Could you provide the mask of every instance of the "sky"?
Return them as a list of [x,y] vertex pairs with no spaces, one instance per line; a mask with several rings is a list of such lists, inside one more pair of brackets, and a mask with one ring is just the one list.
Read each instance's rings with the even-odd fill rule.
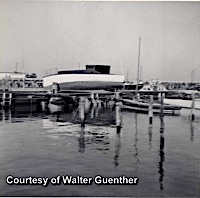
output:
[[137,76],[139,45],[139,38],[141,38],[140,59],[141,78],[144,80],[157,79],[164,81],[190,81],[192,71],[194,71],[196,81],[200,81],[200,2],[175,2],[171,1],[167,2],[158,1],[150,2],[126,1],[36,1],[0,1],[0,72],[11,72],[17,70],[18,72],[37,73],[39,77],[45,76],[45,71],[56,68],[59,70],[84,69],[86,64],[100,64],[111,65],[111,73],[116,74],[124,74],[130,80],[135,80]]

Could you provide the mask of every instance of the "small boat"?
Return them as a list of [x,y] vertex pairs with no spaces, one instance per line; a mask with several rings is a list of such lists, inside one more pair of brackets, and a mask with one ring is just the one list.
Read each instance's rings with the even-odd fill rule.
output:
[[160,82],[156,80],[153,80],[148,83],[150,84],[146,84],[139,90],[142,91],[168,91],[165,86],[160,83]]
[[[134,110],[135,111],[144,113],[148,113],[149,111],[149,103],[146,101],[141,100],[141,101],[126,99],[121,99],[122,104],[122,109]],[[163,112],[164,114],[168,114],[179,115],[180,113],[181,107],[174,105],[164,104],[163,107]],[[154,102],[152,106],[153,108],[153,113],[157,113],[159,114],[161,110],[161,104],[158,102]]]
[[123,85],[123,90],[136,90],[138,88],[139,91],[144,85],[144,84],[141,80],[140,82],[136,83],[138,82],[125,82]]
[[195,98],[194,103],[195,103],[194,108],[200,110],[200,93],[199,91],[189,90],[178,90],[175,92],[173,92],[166,94],[166,98],[164,98],[164,103],[174,105],[179,106],[183,108],[189,108],[189,110],[192,106],[192,94],[195,94]]
[[51,97],[49,100],[50,105],[51,104],[58,105],[62,105],[73,104],[74,102],[74,101],[73,97],[65,95],[66,96],[64,96],[57,94],[55,97],[54,95],[52,96]]

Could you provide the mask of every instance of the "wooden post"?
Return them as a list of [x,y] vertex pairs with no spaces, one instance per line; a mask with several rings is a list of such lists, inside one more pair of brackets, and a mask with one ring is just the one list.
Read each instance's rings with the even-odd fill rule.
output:
[[120,132],[121,124],[122,124],[121,117],[120,101],[120,97],[119,92],[116,92],[115,96],[116,102],[116,122],[117,132]]
[[94,97],[94,95],[95,94],[91,93],[91,105],[92,107],[96,107],[97,106],[96,101]]
[[163,130],[164,132],[164,117],[163,119],[164,115],[163,111],[164,109],[164,101],[163,103],[164,98],[164,94],[162,93],[161,92],[160,105],[160,132],[162,133]]
[[149,125],[152,125],[153,121],[153,95],[150,96],[149,110]]
[[85,125],[85,97],[80,97],[79,106],[79,116],[81,124],[81,127],[84,127]]
[[7,90],[6,89],[4,93],[3,91],[2,100],[2,105],[3,107],[6,106],[10,107],[12,104],[12,93]]
[[159,91],[158,96],[158,101],[161,101],[161,93]]
[[31,97],[31,116],[32,114],[32,95]]
[[137,93],[137,97],[136,95],[138,102],[140,99],[140,93]]
[[159,93],[161,94],[160,103],[160,116],[163,117],[164,113],[163,115],[164,105],[164,101],[163,103],[164,98],[164,94],[163,93]]
[[45,101],[43,101],[45,100],[41,101],[42,110],[44,113],[45,109]]
[[98,107],[102,106],[101,105],[101,100],[99,98],[99,94],[97,92],[96,97],[97,108]]
[[12,93],[10,91],[9,96],[9,106],[13,105],[12,104]]
[[54,82],[53,83],[52,88],[52,92],[53,94],[57,94],[58,88],[58,83]]
[[32,115],[32,100],[33,96],[31,95],[29,95],[28,98],[30,99],[31,111],[31,117]]
[[194,111],[195,107],[195,93],[192,93],[192,99],[191,112],[191,120],[194,121],[195,119]]

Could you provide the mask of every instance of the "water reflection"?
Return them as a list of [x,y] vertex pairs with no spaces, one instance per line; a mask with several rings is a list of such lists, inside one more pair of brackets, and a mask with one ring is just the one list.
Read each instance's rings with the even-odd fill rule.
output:
[[153,127],[151,126],[148,127],[149,143],[149,151],[152,147],[152,131]]
[[7,123],[11,123],[12,121],[12,112],[10,108],[6,109],[1,109],[1,116],[2,122],[3,124]]
[[99,109],[98,117],[94,117],[91,121],[90,116],[91,111],[85,111],[85,123],[86,123],[85,127],[81,127],[80,122],[79,108],[75,109],[72,111],[54,111],[54,114],[50,115],[48,119],[43,119],[43,128],[45,128],[47,133],[45,134],[49,137],[59,139],[64,137],[62,136],[72,136],[77,138],[78,142],[78,151],[83,153],[86,152],[86,149],[93,149],[105,152],[109,149],[110,141],[109,137],[114,135],[116,132],[116,128],[111,125],[114,123],[113,116],[114,118],[113,112],[107,110],[99,107],[91,108],[96,111],[97,108]]
[[117,165],[118,167],[119,163],[118,161],[120,152],[121,146],[121,136],[120,132],[121,128],[117,127],[116,129],[117,131],[116,132],[116,136],[115,151],[114,162],[113,162],[116,167]]
[[102,107],[97,106],[93,106],[90,110],[90,118],[93,119],[98,117],[99,116],[99,112],[101,108]]
[[163,190],[164,188],[163,184],[164,176],[164,163],[165,159],[164,146],[165,141],[164,136],[164,121],[162,116],[161,118],[160,122],[161,120],[160,133],[160,149],[159,153],[160,159],[158,166],[159,169],[158,172],[160,175],[159,180],[160,186],[160,190]]
[[[97,127],[93,128],[92,126],[88,126],[90,127],[87,127],[87,134],[91,136],[89,138],[88,136],[86,143],[89,148],[92,149],[100,151],[103,151],[104,153],[110,149],[109,147],[110,143],[110,138],[109,138],[111,134],[110,135],[111,129],[107,128],[107,131],[105,127],[95,128]],[[112,135],[114,135],[113,133]]]
[[84,127],[81,127],[80,134],[79,139],[78,137],[79,147],[79,152],[84,153],[85,151],[85,139],[84,135],[85,135]]
[[[89,100],[86,99],[84,103],[77,108],[70,111],[69,108],[67,111],[63,106],[52,104],[54,105],[49,105],[49,107],[51,114],[48,121],[45,118],[44,123],[44,128],[48,129],[48,133],[50,137],[58,139],[59,138],[63,138],[63,135],[68,135],[78,137],[78,151],[82,153],[86,152],[86,149],[93,149],[106,152],[109,148],[110,143],[109,136],[113,135],[115,128],[111,126],[115,123],[115,119],[114,115],[115,115],[111,109],[107,109],[99,105],[91,105]],[[80,124],[84,113],[84,120],[85,124],[80,126]],[[54,122],[54,124],[50,123],[47,122]],[[80,113],[80,107],[82,107],[81,111]],[[116,144],[116,150],[118,148]],[[62,136],[59,135],[62,133]],[[46,126],[49,125],[50,127]]]
[[1,118],[3,123],[8,123],[8,122],[12,123],[17,121],[15,120],[18,120],[18,118],[25,118],[36,117],[45,115],[45,113],[41,111],[42,110],[38,108],[38,104],[36,103],[32,103],[34,104],[18,104],[14,106],[8,107],[3,108],[2,106],[0,116]]
[[190,129],[191,133],[190,140],[193,141],[194,141],[194,134],[195,122],[191,120],[190,123]]
[[137,113],[135,113],[135,142],[134,140],[135,154],[133,156],[135,157],[136,161],[135,168],[136,166],[135,171],[136,173],[138,169],[139,158],[138,157],[138,149],[137,145],[138,141],[138,124],[137,117]]

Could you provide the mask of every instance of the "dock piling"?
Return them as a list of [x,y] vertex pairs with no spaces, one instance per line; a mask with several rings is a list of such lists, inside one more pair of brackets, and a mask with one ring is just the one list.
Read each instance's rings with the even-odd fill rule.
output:
[[139,99],[140,101],[140,93],[137,93],[137,97],[136,95],[138,101]]
[[96,98],[97,107],[100,107],[101,105],[101,100],[99,98],[99,94],[97,93],[95,98]]
[[94,93],[91,93],[91,107],[96,107],[97,106],[96,101],[94,95]]
[[81,124],[81,127],[84,127],[85,125],[85,97],[80,96],[82,97],[80,97],[79,106],[79,116]]
[[153,123],[153,95],[150,96],[149,109],[149,125],[152,125]]
[[159,92],[158,95],[158,101],[161,101],[161,92]]
[[192,93],[192,99],[191,112],[191,120],[194,121],[195,119],[194,111],[195,107],[195,93]]
[[12,94],[9,90],[5,90],[3,93],[2,98],[2,106],[4,107],[5,106],[10,107],[12,104]]
[[115,101],[116,105],[116,121],[117,133],[121,132],[120,131],[121,125],[122,123],[121,116],[120,101],[120,96],[119,92],[116,92],[115,95],[116,103]]
[[163,117],[164,116],[163,112],[164,108],[164,101],[163,103],[164,99],[164,94],[163,93],[159,93],[161,94],[160,101],[160,116]]
[[55,82],[53,82],[52,88],[52,92],[53,94],[57,94],[59,88],[59,84]]

